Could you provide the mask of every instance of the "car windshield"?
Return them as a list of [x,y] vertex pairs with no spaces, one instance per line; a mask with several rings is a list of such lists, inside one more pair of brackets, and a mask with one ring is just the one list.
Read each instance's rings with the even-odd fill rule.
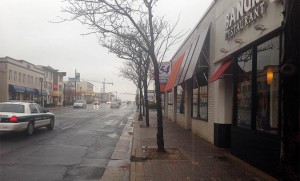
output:
[[84,103],[84,101],[82,100],[79,100],[75,101],[75,103]]
[[25,112],[24,105],[14,104],[0,104],[0,112],[8,112],[19,113],[23,113]]

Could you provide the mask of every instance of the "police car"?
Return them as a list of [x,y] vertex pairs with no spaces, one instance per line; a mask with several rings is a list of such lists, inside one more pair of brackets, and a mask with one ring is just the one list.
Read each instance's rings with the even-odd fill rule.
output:
[[23,131],[28,135],[32,135],[34,131],[36,128],[45,127],[49,130],[52,130],[54,127],[55,115],[47,110],[46,110],[41,106],[39,104],[27,102],[3,102],[1,103],[0,104],[0,132],[6,132]]

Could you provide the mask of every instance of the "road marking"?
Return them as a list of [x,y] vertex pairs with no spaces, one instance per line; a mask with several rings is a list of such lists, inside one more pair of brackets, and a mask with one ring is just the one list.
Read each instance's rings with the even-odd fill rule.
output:
[[75,124],[62,128],[62,130],[67,129],[76,125],[77,124]]

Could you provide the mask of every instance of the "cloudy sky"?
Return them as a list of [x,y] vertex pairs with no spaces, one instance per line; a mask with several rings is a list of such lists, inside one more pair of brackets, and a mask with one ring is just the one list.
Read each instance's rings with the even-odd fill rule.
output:
[[[63,72],[67,72],[66,80],[69,77],[74,77],[75,69],[81,74],[81,79],[85,81],[89,81],[93,83],[97,92],[102,91],[102,83],[105,79],[106,82],[113,82],[113,85],[107,84],[105,88],[105,92],[118,92],[118,97],[124,100],[133,100],[135,96],[130,96],[123,93],[135,93],[136,88],[134,84],[127,80],[119,76],[119,70],[122,64],[122,60],[118,59],[114,54],[109,54],[107,49],[101,47],[97,42],[95,35],[81,36],[89,30],[78,22],[52,23],[50,22],[58,20],[57,16],[65,16],[60,12],[63,5],[62,0],[0,0],[1,4],[0,9],[0,57],[8,56],[15,59],[27,61],[34,64],[50,66]],[[192,30],[200,19],[212,1],[213,0],[187,0],[183,1],[177,0],[159,0],[156,7],[155,13],[163,16],[173,24],[180,14],[180,20],[176,30],[180,31],[185,31]],[[169,53],[166,62],[170,59],[181,43],[178,43]]]

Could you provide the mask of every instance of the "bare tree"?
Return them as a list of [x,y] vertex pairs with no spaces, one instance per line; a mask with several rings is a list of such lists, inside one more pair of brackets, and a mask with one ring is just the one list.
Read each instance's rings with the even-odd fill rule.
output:
[[[159,57],[163,58],[170,45],[177,41],[171,36],[176,25],[171,26],[160,17],[154,17],[153,12],[153,8],[158,0],[126,0],[128,1],[120,0],[65,0],[69,4],[63,11],[73,15],[69,20],[78,20],[83,24],[88,26],[91,30],[89,33],[97,33],[99,40],[103,44],[108,44],[116,38],[123,38],[134,42],[140,49],[142,51],[148,54],[153,64],[154,70],[155,90],[157,102],[157,140],[158,152],[165,152],[164,146],[163,127],[163,122],[161,102],[161,96],[159,78]],[[160,37],[169,37],[161,40]],[[132,32],[136,32],[136,35],[132,35]],[[64,22],[67,19],[63,19]]]

